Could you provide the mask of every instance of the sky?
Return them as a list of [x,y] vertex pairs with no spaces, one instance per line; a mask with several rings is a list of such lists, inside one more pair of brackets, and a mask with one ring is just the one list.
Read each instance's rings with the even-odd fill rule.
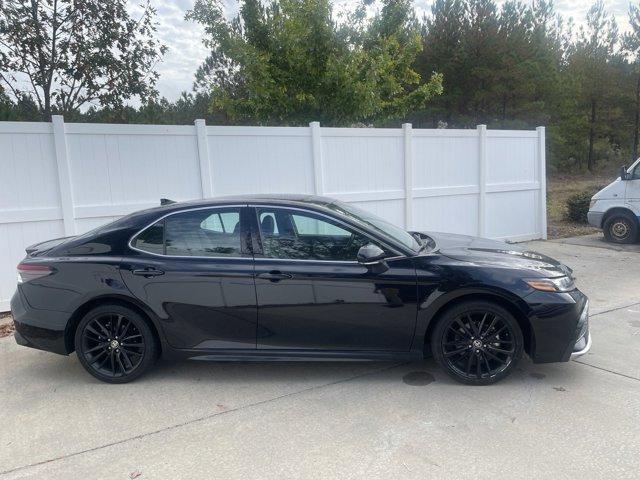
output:
[[[194,0],[152,0],[152,4],[157,11],[158,29],[157,33],[162,42],[170,48],[162,62],[156,67],[160,77],[157,87],[161,95],[170,100],[175,100],[182,91],[191,91],[195,72],[207,55],[207,49],[202,46],[203,30],[198,24],[184,20],[185,13],[193,6]],[[587,11],[592,4],[591,0],[555,0],[555,10],[566,18],[572,17],[577,26],[583,23]],[[614,15],[621,31],[625,30],[628,25],[627,15],[629,0],[604,0],[605,8]],[[223,0],[230,16],[237,12],[237,0]],[[420,11],[429,11],[431,0],[415,0],[416,8]],[[333,3],[348,5],[357,0],[337,0]],[[130,0],[134,13],[140,0]]]

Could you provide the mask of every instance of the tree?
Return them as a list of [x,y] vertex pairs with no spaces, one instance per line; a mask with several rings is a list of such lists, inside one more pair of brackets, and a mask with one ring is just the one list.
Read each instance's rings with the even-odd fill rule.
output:
[[411,67],[421,47],[418,28],[409,0],[384,0],[380,11],[372,18],[365,16],[363,4],[352,11],[340,22],[334,21],[331,1],[327,0],[280,0],[264,5],[258,0],[241,1],[239,16],[230,21],[226,19],[218,0],[196,0],[194,7],[186,17],[203,25],[206,33],[205,45],[212,51],[196,74],[196,87],[212,93],[212,107],[225,111],[233,121],[297,125],[316,119],[328,125],[349,125],[354,123],[380,121],[404,116],[412,109],[421,107],[432,97],[441,92],[441,76],[432,73],[426,81]]
[[6,0],[0,4],[2,15],[0,19],[0,81],[16,100],[27,95],[35,100],[44,120],[48,120],[53,111],[68,114],[88,104],[120,109],[124,102],[134,97],[145,99],[155,94],[155,84],[158,76],[153,67],[167,49],[155,39],[156,25],[154,19],[155,11],[148,2],[143,5],[140,18],[132,18],[127,9],[127,0]]
[[468,76],[468,54],[466,50],[465,37],[469,30],[469,24],[466,6],[464,0],[436,0],[431,8],[431,15],[426,17],[423,22],[422,33],[423,50],[416,60],[416,70],[425,73],[434,69],[442,73],[444,94],[433,102],[426,111],[418,112],[414,117],[414,122],[420,123],[421,117],[430,117],[430,122],[433,126],[441,119],[449,124],[458,123],[458,116],[465,108],[469,86],[466,80]]
[[630,57],[632,69],[632,73],[635,78],[634,110],[633,115],[634,121],[633,134],[632,161],[638,158],[638,148],[640,133],[640,7],[630,3],[628,15],[631,31],[624,36],[624,48]]
[[571,48],[568,60],[568,72],[575,77],[577,89],[576,95],[580,98],[585,108],[588,119],[588,142],[587,165],[590,171],[594,170],[596,163],[596,159],[594,147],[598,135],[603,134],[600,130],[603,125],[600,115],[611,99],[615,77],[616,49],[618,38],[617,26],[615,20],[607,13],[601,0],[599,0],[588,10],[586,27],[581,27],[576,42]]

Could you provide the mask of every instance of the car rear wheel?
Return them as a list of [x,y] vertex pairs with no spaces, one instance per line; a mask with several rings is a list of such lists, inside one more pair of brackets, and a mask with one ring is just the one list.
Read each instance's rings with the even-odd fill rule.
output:
[[79,359],[84,368],[95,377],[102,381],[109,383],[125,383],[136,379],[152,366],[158,355],[158,348],[154,334],[143,317],[132,309],[116,304],[98,306],[88,312],[79,323],[75,336],[75,348]]
[[603,226],[603,230],[606,240],[616,243],[627,244],[635,242],[638,235],[638,223],[635,217],[630,214],[624,213],[615,213],[607,218]]
[[474,385],[486,385],[494,383],[509,375],[521,358],[523,350],[523,336],[517,321],[508,311],[496,304],[485,301],[468,301],[457,305],[446,311],[439,319],[431,339],[431,348],[435,359],[444,371],[454,379],[462,383]]

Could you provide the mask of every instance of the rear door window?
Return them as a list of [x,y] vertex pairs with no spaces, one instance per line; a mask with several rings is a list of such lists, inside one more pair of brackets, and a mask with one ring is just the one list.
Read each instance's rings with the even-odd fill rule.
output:
[[233,207],[210,210],[197,210],[174,214],[169,216],[165,219],[165,250],[167,255],[182,256],[241,256],[240,213],[240,208]]
[[208,209],[187,211],[170,215],[139,233],[132,241],[131,246],[135,249],[154,254],[163,254],[173,256],[234,257],[242,256],[241,237],[240,207]]

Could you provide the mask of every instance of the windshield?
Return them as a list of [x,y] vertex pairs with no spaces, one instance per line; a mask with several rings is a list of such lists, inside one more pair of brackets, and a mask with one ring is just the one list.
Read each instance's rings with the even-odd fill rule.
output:
[[403,229],[369,212],[344,202],[336,201],[327,207],[338,213],[342,214],[359,223],[363,224],[384,236],[388,237],[400,243],[406,247],[416,252],[420,250],[421,245],[415,237]]

